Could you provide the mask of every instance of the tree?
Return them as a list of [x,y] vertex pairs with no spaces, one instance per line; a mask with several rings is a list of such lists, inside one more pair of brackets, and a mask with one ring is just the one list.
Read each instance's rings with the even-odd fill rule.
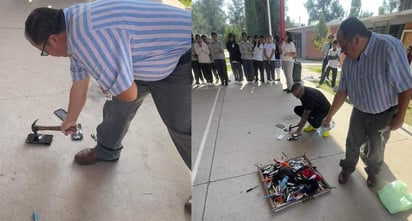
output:
[[257,33],[258,31],[259,24],[257,18],[257,13],[256,9],[255,0],[245,0],[245,12],[246,24],[247,32],[249,35]]
[[321,15],[323,15],[326,22],[328,22],[337,19],[341,19],[343,18],[345,13],[344,12],[343,8],[338,1],[339,0],[307,0],[307,1],[304,5],[308,12],[309,16],[309,24],[320,19]]
[[245,13],[245,9],[244,4],[245,4],[244,0],[232,0],[232,2],[228,4],[228,18],[229,22],[232,26],[237,27],[238,30],[242,31],[246,31]]
[[383,2],[382,6],[380,6],[378,10],[379,14],[380,15],[385,14],[389,14],[397,11],[398,9],[398,0],[383,0]]
[[269,3],[270,3],[271,19],[272,33],[269,33],[273,36],[278,35],[280,35],[280,19],[279,14],[280,4],[279,0],[270,0]]
[[369,17],[373,16],[373,12],[365,11],[361,11],[359,18]]
[[267,9],[267,0],[245,0],[245,12],[247,33],[251,35],[257,34],[258,35],[273,35],[279,33],[279,28],[280,24],[279,19],[279,0],[269,0],[270,14],[272,33],[269,33],[269,27]]
[[236,42],[239,42],[241,39],[241,32],[238,28],[238,27],[231,25],[233,26],[230,25],[226,26],[224,34],[221,40],[226,43],[228,41],[228,37],[229,33],[232,33],[235,37]]
[[351,6],[349,16],[358,17],[360,17],[361,1],[362,0],[352,0],[351,2]]
[[290,28],[296,26],[294,23],[296,23],[289,17],[291,16],[286,16],[285,23],[286,28]]
[[412,9],[412,1],[410,0],[400,0],[399,4],[398,11],[409,10],[407,9]]
[[211,35],[209,34],[214,31],[220,34],[224,34],[226,16],[221,6],[222,2],[221,0],[196,0],[198,1],[193,1],[192,6],[192,28],[194,33]]
[[311,41],[313,45],[316,49],[322,50],[324,43],[328,41],[327,37],[332,33],[326,24],[326,23],[325,19],[323,15],[320,15],[319,22],[314,28],[313,30],[313,34],[314,34],[311,40]]
[[192,7],[192,31],[194,34],[198,34],[207,33],[207,31],[211,29],[209,24],[206,24],[206,22],[201,11],[201,6],[199,2],[193,2]]

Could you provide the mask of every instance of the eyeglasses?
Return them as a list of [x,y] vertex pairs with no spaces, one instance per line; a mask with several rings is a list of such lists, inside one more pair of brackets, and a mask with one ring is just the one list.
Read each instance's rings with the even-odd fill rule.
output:
[[45,47],[47,42],[50,35],[50,33],[47,37],[47,38],[44,42],[41,53],[40,55],[43,56],[47,56],[50,55],[46,52],[48,51],[45,51]]
[[47,43],[50,36],[50,35],[55,34],[56,30],[57,32],[58,27],[61,17],[61,13],[59,10],[59,14],[55,24],[51,32],[48,34],[46,39],[43,44],[42,50],[40,55],[43,56],[48,56],[49,54],[45,49],[46,43]]
[[340,49],[341,53],[343,53],[347,52],[347,47],[350,46],[348,45],[352,43],[352,40],[348,41],[344,44],[346,45],[340,44],[340,48],[342,49]]

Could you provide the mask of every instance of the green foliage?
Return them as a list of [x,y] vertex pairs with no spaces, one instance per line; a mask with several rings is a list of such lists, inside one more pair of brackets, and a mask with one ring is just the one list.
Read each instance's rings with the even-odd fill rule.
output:
[[246,29],[248,34],[251,35],[257,34],[258,35],[269,35],[279,34],[280,32],[279,28],[280,24],[279,17],[279,0],[269,0],[272,33],[269,33],[269,26],[267,8],[267,0],[244,0],[245,2]]
[[205,34],[209,36],[212,31],[214,31],[220,34],[224,33],[226,16],[221,6],[223,1],[219,0],[198,0],[193,2],[192,7],[192,25],[193,33],[198,34]]
[[315,72],[319,74],[321,73],[321,66],[309,66],[309,68],[308,69],[313,72]]
[[238,30],[242,31],[246,31],[246,24],[245,13],[244,0],[232,0],[232,2],[229,2],[228,5],[228,16],[229,24],[233,26],[237,27]]
[[226,26],[224,34],[222,39],[220,40],[226,44],[227,40],[228,42],[228,37],[229,33],[231,33],[236,36],[235,37],[236,42],[239,42],[241,39],[241,32],[236,26],[232,26],[228,25],[229,26]]
[[309,16],[309,24],[311,23],[319,20],[321,15],[323,15],[325,19],[326,23],[327,22],[337,19],[342,19],[344,16],[344,11],[338,0],[307,0],[307,1],[304,5],[308,12]]
[[398,0],[383,0],[382,6],[380,6],[378,10],[379,14],[380,15],[385,14],[389,14],[397,11],[398,9]]
[[258,32],[258,26],[259,26],[257,18],[257,13],[256,9],[255,0],[245,0],[245,11],[246,25],[247,33],[250,35]]
[[412,1],[408,0],[400,0],[398,10],[401,11],[405,10],[412,9]]
[[349,16],[358,17],[360,16],[361,2],[361,0],[352,0],[351,2],[351,6]]
[[373,12],[365,11],[361,11],[359,18],[369,17],[373,16]]
[[326,24],[325,18],[321,14],[319,21],[319,23],[315,26],[313,30],[314,34],[311,40],[311,41],[313,45],[316,49],[322,50],[324,43],[328,41],[327,37],[332,33]]
[[192,5],[192,1],[190,0],[179,0],[184,6],[189,7]]

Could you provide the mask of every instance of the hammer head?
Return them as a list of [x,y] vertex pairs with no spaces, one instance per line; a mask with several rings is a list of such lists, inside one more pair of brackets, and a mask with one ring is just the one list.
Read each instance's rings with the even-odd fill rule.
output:
[[37,134],[38,128],[36,125],[36,122],[39,120],[37,119],[32,123],[31,128],[34,134]]
[[289,132],[290,133],[292,129],[298,127],[298,125],[294,125],[290,124],[289,127],[284,129],[285,132]]

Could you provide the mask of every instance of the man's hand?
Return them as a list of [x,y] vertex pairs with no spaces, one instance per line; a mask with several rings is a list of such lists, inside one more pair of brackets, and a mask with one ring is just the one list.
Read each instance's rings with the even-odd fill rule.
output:
[[330,128],[330,124],[331,120],[332,119],[328,118],[328,116],[324,118],[321,124],[321,127],[326,128]]
[[301,136],[301,131],[298,127],[297,129],[291,131],[290,134],[292,135],[296,134],[296,136]]
[[409,89],[403,92],[398,95],[398,109],[395,117],[394,117],[390,123],[391,129],[391,130],[395,130],[401,128],[404,121],[404,120],[412,94],[412,88]]
[[77,122],[68,121],[64,121],[61,125],[60,127],[62,132],[67,136],[67,135],[76,133],[77,131]]
[[391,130],[396,130],[402,127],[403,123],[403,118],[398,115],[394,117],[390,123]]

